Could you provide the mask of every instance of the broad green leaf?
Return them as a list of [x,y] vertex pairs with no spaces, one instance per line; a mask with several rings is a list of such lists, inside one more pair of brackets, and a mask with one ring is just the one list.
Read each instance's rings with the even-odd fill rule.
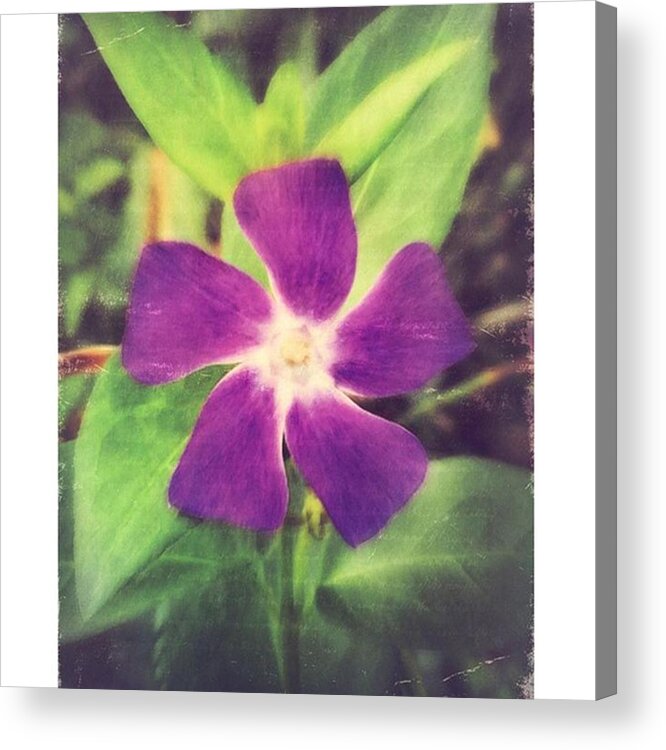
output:
[[260,565],[250,565],[224,570],[216,580],[209,580],[190,589],[188,595],[167,604],[158,611],[158,629],[154,653],[156,686],[162,689],[223,691],[282,692],[289,689],[307,693],[348,694],[384,694],[389,692],[394,681],[394,655],[391,647],[325,618],[314,609],[300,623],[298,637],[298,685],[285,683],[283,663],[286,657],[281,635],[279,588],[267,588]]
[[248,534],[238,529],[214,524],[202,524],[189,530],[167,548],[151,563],[126,583],[90,618],[83,618],[76,595],[74,565],[72,560],[62,560],[60,566],[60,636],[63,641],[71,641],[100,632],[142,616],[166,605],[174,605],[181,601],[189,601],[195,592],[220,580],[223,571],[247,564],[250,551],[247,541]]
[[278,647],[274,626],[278,623],[279,605],[274,596],[264,585],[261,568],[256,563],[227,570],[217,580],[191,590],[187,597],[164,606],[157,616],[157,633],[153,657],[157,687],[172,690],[192,690],[258,692],[279,692],[282,687]]
[[[159,611],[156,623],[158,632],[154,654],[155,672],[158,688],[176,690],[227,690],[261,692],[275,692],[285,688],[285,629],[288,625],[285,615],[294,590],[290,580],[285,580],[285,561],[292,558],[284,542],[291,543],[295,531],[288,527],[274,535],[246,535],[254,540],[253,554],[248,555],[248,565],[226,569],[208,586],[199,587],[181,602],[171,600]],[[301,502],[302,486],[294,472],[289,470],[290,516]]]
[[225,568],[207,584],[192,589],[187,596],[162,608],[157,620],[158,636],[154,654],[158,687],[185,690],[285,691],[348,694],[381,694],[389,692],[394,681],[395,653],[392,647],[323,617],[314,605],[314,594],[325,560],[344,543],[333,532],[316,539],[302,522],[304,484],[289,462],[287,466],[290,490],[289,516],[283,528],[273,536],[257,535],[254,555],[248,554],[248,565]]
[[116,355],[107,363],[106,371],[99,376],[90,398],[76,443],[74,509],[74,561],[78,601],[84,619],[91,617],[130,579],[140,574],[166,547],[192,528],[193,523],[180,517],[167,503],[168,482],[187,441],[204,400],[223,374],[222,368],[209,368],[178,382],[161,386],[146,386],[137,383],[125,374]]
[[280,635],[282,625],[278,598],[279,590],[266,588],[260,566],[248,565],[223,571],[216,581],[211,580],[158,611],[158,629],[154,653],[156,687],[172,690],[283,692],[289,689],[305,693],[376,695],[390,693],[394,679],[394,652],[390,645],[350,630],[346,626],[330,621],[314,609],[300,624],[298,638],[298,685],[285,683],[282,665],[285,655]]
[[343,120],[327,133],[315,148],[315,154],[339,158],[350,180],[354,182],[379,153],[396,134],[426,91],[444,72],[455,64],[470,48],[470,42],[454,41],[418,58],[404,68],[390,75],[364,98]]
[[211,55],[203,43],[188,31],[180,28],[161,13],[106,13],[83,15],[103,57],[128,102],[154,141],[179,166],[208,191],[221,198],[229,198],[240,177],[249,170],[253,137],[252,129],[255,105],[250,93],[219,59]]
[[328,616],[402,645],[485,654],[524,645],[531,629],[532,573],[532,502],[531,477],[526,471],[482,459],[453,458],[432,462],[424,488],[378,537],[356,549],[339,549],[331,561],[318,593],[318,602]]
[[[394,7],[385,10],[353,39],[319,78],[313,93],[307,128],[307,143],[312,149],[376,91],[402,74],[418,61],[447,48],[451,45],[469,41],[469,26],[479,14],[479,9],[443,5],[438,6]],[[480,15],[488,15],[490,6],[480,6]],[[375,118],[382,113],[374,113]]]
[[88,374],[78,374],[68,376],[60,379],[58,389],[58,426],[61,433],[66,429],[70,420],[76,420],[77,415],[82,409],[92,389],[95,376]]
[[[359,34],[321,77],[314,92],[306,142],[311,150],[344,122],[367,107],[363,105],[393,88],[392,82],[408,80],[410,70],[430,70],[425,61],[441,53],[443,62],[447,57],[446,50],[458,50],[460,54],[429,86],[397,128],[381,125],[382,111],[369,112],[367,128],[374,127],[375,136],[391,132],[389,139],[376,138],[371,150],[378,155],[352,187],[352,200],[359,238],[359,248],[356,279],[347,306],[356,303],[376,278],[390,257],[402,247],[413,241],[426,241],[437,247],[442,243],[460,206],[467,179],[477,155],[478,136],[488,105],[488,86],[491,67],[491,35],[495,9],[492,5],[455,5],[443,6],[395,7],[385,11]],[[364,163],[360,143],[351,144],[359,150],[355,162]],[[398,100],[388,110],[400,111]]]
[[91,617],[83,618],[76,595],[73,555],[73,539],[74,533],[73,502],[74,481],[73,472],[75,441],[60,444],[59,509],[59,634],[62,642],[72,641],[95,634],[137,618],[166,605],[174,605],[186,596],[195,593],[219,580],[225,570],[244,565],[252,558],[254,536],[242,530],[221,524],[198,524],[191,527],[152,562],[131,578]]

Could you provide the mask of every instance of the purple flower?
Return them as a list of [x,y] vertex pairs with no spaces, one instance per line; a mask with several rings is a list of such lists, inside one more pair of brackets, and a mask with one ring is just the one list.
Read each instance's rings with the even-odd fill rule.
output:
[[166,383],[211,364],[238,363],[215,387],[203,408],[169,486],[169,503],[187,514],[259,530],[274,530],[281,526],[287,509],[288,491],[282,452],[283,437],[299,470],[321,500],[341,536],[353,547],[375,535],[421,486],[427,469],[427,455],[416,437],[402,427],[362,410],[349,396],[379,397],[410,392],[470,352],[473,345],[468,325],[447,284],[439,258],[426,244],[414,243],[396,253],[364,299],[347,314],[340,313],[355,276],[357,239],[346,178],[337,161],[309,160],[251,174],[240,183],[233,201],[240,225],[269,270],[273,299],[251,277],[189,244],[163,241],[144,247],[134,281],[122,351],[124,366],[135,379],[146,384]]

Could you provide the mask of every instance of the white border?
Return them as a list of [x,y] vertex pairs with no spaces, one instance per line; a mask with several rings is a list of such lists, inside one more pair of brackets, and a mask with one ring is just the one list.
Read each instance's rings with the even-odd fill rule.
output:
[[535,513],[535,698],[595,699],[595,230],[595,6],[594,2],[536,3],[535,8]]
[[[535,571],[535,696],[539,698],[594,698],[594,686],[594,237],[594,6],[592,2],[543,3],[535,4],[536,223],[535,272],[536,345],[535,452],[536,456]],[[56,95],[57,19],[54,15],[2,17],[2,579],[2,685],[57,685],[57,517],[56,396],[57,216],[57,104]],[[178,8],[211,6],[211,2],[176,3]],[[102,10],[108,4],[88,2],[85,6]]]
[[57,526],[57,303],[57,15],[3,16],[0,23],[2,112],[1,131],[1,185],[2,207],[1,242],[2,425],[1,526],[2,640],[1,685],[57,685]]

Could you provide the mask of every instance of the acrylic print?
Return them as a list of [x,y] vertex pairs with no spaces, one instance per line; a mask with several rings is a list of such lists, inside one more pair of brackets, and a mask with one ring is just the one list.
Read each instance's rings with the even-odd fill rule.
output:
[[531,309],[533,130],[531,6],[503,5],[91,14],[60,17],[60,683],[63,687],[421,696],[527,698],[531,693],[533,615],[532,354]]

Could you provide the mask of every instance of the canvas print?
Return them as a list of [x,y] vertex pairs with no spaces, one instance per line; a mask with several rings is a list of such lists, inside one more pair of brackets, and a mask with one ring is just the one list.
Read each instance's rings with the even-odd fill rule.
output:
[[459,5],[64,15],[60,19],[59,148],[60,626],[59,670],[61,687],[86,688],[517,698],[532,697],[533,576],[532,387],[532,191],[533,187],[532,10],[528,4]]

